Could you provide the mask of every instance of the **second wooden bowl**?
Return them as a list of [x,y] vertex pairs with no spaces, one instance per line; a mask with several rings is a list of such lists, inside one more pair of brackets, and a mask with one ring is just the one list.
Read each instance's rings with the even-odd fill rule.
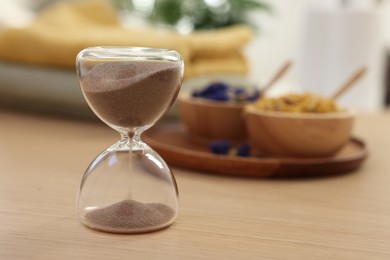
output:
[[244,115],[249,137],[254,146],[268,155],[282,157],[325,157],[333,155],[349,141],[354,120],[354,114],[348,111],[344,111],[329,113],[301,113],[279,112],[261,111],[251,106],[245,108]]

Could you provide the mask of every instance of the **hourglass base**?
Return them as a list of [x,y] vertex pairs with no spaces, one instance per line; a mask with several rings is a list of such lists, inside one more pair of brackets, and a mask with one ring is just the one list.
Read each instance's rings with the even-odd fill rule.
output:
[[159,203],[143,203],[133,200],[125,200],[103,208],[93,210],[87,213],[82,221],[84,224],[93,229],[113,233],[143,233],[155,231],[163,229],[171,225],[176,217],[175,211],[169,206]]

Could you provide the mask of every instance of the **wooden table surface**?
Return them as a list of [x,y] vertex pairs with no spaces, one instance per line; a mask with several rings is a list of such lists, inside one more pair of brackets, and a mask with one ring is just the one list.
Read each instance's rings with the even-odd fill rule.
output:
[[94,231],[83,226],[78,220],[75,208],[76,194],[84,170],[97,154],[116,141],[117,136],[115,132],[98,122],[89,122],[9,111],[0,109],[0,259],[310,259],[390,259],[390,113],[373,113],[359,116],[355,129],[355,135],[365,140],[370,151],[370,156],[361,169],[353,173],[330,177],[302,179],[271,179],[237,178],[214,175],[173,168],[179,186],[181,211],[178,219],[170,228],[154,233],[134,235],[118,235]]

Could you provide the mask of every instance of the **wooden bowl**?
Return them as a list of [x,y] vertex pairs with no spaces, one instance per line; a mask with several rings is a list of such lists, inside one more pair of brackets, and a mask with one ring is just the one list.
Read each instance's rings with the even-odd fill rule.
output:
[[261,151],[271,156],[282,157],[325,157],[333,155],[345,145],[350,140],[354,119],[354,113],[348,111],[344,111],[329,113],[299,113],[279,112],[261,111],[252,106],[246,106],[244,113],[245,121],[249,138],[252,144]]
[[242,116],[244,105],[218,101],[209,100],[201,98],[193,98],[187,93],[181,93],[178,98],[178,103],[179,113],[188,133],[193,136],[210,139],[224,139],[235,140],[244,139],[246,136],[246,130],[245,123]]

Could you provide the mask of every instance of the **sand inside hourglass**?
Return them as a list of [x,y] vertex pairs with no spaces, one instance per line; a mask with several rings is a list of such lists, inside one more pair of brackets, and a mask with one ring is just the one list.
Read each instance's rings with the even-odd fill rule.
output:
[[146,232],[155,230],[164,227],[164,224],[169,223],[175,215],[174,210],[168,206],[160,203],[143,203],[133,200],[124,200],[122,201],[103,208],[94,210],[87,213],[85,217],[88,222],[91,223],[94,228],[100,229],[111,232],[121,233],[125,233],[130,231],[135,232]]
[[118,127],[131,128],[148,125],[153,123],[163,114],[173,98],[178,92],[181,82],[181,65],[172,62],[146,61],[125,61],[123,62],[106,62],[98,64],[81,78],[81,86],[87,100],[96,113],[106,122]]

